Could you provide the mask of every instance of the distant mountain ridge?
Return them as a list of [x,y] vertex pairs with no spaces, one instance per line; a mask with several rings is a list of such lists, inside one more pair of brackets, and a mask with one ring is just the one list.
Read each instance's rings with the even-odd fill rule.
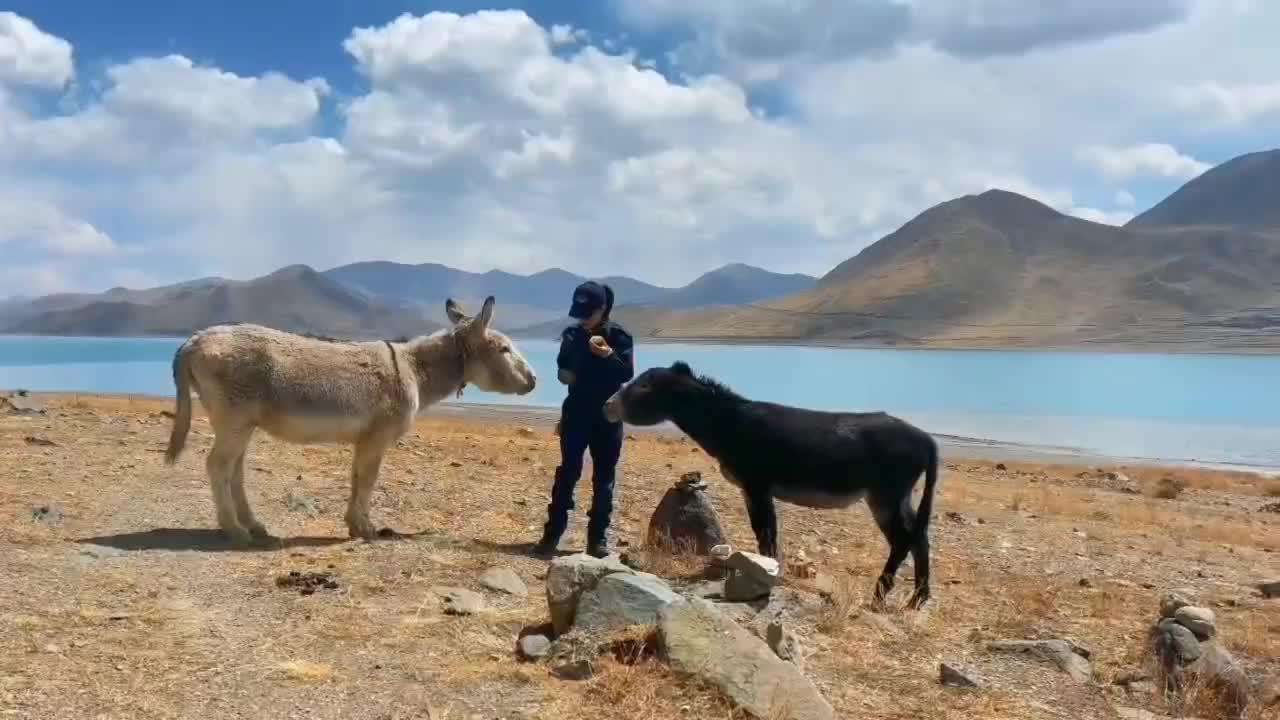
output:
[[1126,226],[1132,228],[1171,226],[1217,226],[1280,230],[1280,148],[1239,156],[1210,169],[1190,181],[1151,208],[1133,218]]

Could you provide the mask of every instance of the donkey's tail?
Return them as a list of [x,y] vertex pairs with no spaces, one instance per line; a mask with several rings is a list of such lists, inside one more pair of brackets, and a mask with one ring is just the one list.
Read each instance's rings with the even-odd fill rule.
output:
[[916,513],[916,522],[912,532],[916,538],[923,537],[927,531],[931,515],[933,502],[938,476],[939,453],[937,443],[932,436],[927,436],[927,453],[925,475],[925,482],[921,500]]
[[172,364],[173,377],[176,388],[175,408],[170,439],[164,458],[165,464],[170,465],[174,464],[184,448],[191,424],[192,408],[191,390],[194,383],[190,369],[190,342],[185,342],[175,353]]

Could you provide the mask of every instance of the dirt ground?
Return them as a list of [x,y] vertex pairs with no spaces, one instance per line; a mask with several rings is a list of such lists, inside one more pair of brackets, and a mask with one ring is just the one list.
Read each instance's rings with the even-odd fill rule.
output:
[[[413,536],[370,542],[348,540],[344,523],[349,447],[286,445],[259,434],[250,449],[248,492],[258,516],[285,545],[265,550],[233,551],[218,535],[203,463],[212,436],[199,415],[185,454],[174,468],[162,465],[171,401],[45,395],[47,415],[0,418],[0,718],[156,718],[486,718],[739,718],[715,693],[669,673],[657,660],[607,661],[586,681],[559,680],[545,664],[522,662],[513,651],[520,629],[547,622],[543,583],[547,564],[526,554],[542,524],[558,445],[543,415],[448,412],[429,414],[386,458],[374,504],[374,521]],[[1280,514],[1264,508],[1280,501],[1280,482],[1243,474],[1178,468],[1106,467],[1131,477],[1137,493],[1087,467],[949,459],[940,482],[932,526],[934,601],[923,611],[870,612],[865,605],[887,550],[863,506],[836,513],[779,505],[783,547],[790,558],[801,549],[834,584],[832,596],[795,628],[809,652],[805,670],[843,718],[1113,718],[1115,703],[1161,711],[1162,699],[1112,684],[1144,665],[1144,638],[1164,591],[1181,587],[1213,609],[1231,651],[1280,664],[1280,600],[1264,600],[1253,585],[1280,577]],[[613,539],[635,550],[661,495],[685,471],[700,470],[735,547],[754,546],[741,499],[698,448],[678,435],[631,432],[620,470]],[[1090,648],[1095,684],[1077,685],[1051,667],[989,655],[984,641],[1002,638],[1065,638]],[[477,578],[494,565],[512,568],[529,587],[528,597],[483,591]],[[467,617],[445,614],[436,587],[480,590],[486,608]],[[581,550],[590,490],[588,459],[565,552]],[[942,661],[971,671],[984,681],[978,691],[943,687],[937,678]],[[293,571],[327,573],[333,581],[306,594],[276,582]],[[803,595],[814,592],[814,579],[788,576],[784,583]],[[911,585],[908,561],[892,600],[904,603]],[[1275,707],[1252,717],[1280,717]]]

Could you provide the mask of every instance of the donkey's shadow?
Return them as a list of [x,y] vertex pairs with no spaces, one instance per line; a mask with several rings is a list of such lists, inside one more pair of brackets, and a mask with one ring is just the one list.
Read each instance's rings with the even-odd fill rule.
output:
[[219,529],[182,528],[156,528],[151,530],[76,539],[77,544],[101,546],[127,551],[187,551],[215,553],[220,552],[255,552],[274,551],[293,548],[324,547],[350,542],[350,538],[333,536],[326,537],[304,536],[282,538],[278,537],[267,538],[255,546],[238,547],[232,544]]

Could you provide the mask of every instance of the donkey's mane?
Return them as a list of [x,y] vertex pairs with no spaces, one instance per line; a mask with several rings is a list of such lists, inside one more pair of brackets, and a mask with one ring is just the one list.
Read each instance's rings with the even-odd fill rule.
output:
[[740,402],[747,401],[745,397],[733,390],[724,383],[710,376],[703,374],[694,374],[685,362],[677,362],[672,369],[686,372],[692,380],[700,385],[711,394],[713,398]]

